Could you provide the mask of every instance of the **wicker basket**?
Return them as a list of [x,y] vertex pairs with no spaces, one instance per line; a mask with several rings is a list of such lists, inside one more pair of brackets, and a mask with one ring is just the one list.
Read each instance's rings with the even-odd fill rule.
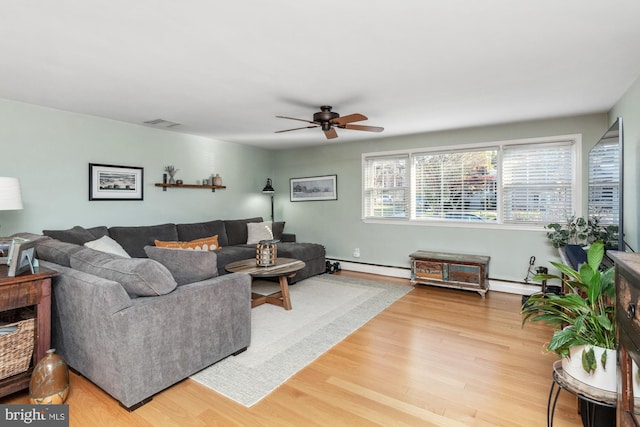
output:
[[33,354],[35,338],[34,334],[35,328],[35,318],[30,318],[13,323],[0,325],[0,329],[17,326],[16,331],[0,335],[0,380],[26,371],[29,367]]

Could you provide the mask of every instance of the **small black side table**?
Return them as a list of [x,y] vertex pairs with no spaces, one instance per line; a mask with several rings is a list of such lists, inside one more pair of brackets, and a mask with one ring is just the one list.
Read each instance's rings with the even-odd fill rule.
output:
[[[547,415],[547,426],[552,427],[555,410],[559,394],[563,389],[575,395],[587,403],[586,407],[582,406],[582,410],[586,409],[588,413],[583,415],[583,420],[587,420],[585,426],[590,427],[594,426],[595,411],[596,405],[613,408],[616,407],[618,393],[595,388],[575,379],[569,375],[564,373],[561,359],[553,363],[552,382],[548,400]],[[553,396],[555,389],[555,397]]]

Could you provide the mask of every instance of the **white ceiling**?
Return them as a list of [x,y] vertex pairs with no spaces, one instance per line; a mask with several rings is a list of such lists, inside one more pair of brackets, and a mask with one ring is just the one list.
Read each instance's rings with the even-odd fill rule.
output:
[[[159,118],[183,124],[173,130],[272,149],[332,143],[491,124],[608,111],[640,74],[640,0],[396,0],[326,0],[322,1],[280,0],[267,1],[155,0],[4,0],[0,2],[0,97],[137,124]],[[370,117],[368,121],[357,123],[385,127],[383,134],[338,129],[339,138],[327,141],[319,128],[278,134],[273,131],[303,126],[303,122],[274,118],[277,114],[312,120],[313,113],[327,103],[342,115],[358,112]]]

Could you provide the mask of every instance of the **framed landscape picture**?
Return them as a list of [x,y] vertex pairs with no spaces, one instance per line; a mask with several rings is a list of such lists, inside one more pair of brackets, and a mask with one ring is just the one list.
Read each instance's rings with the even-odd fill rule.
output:
[[115,165],[93,164],[89,163],[89,200],[143,200],[143,168],[139,167],[119,166]]
[[290,178],[290,198],[291,202],[308,201],[337,200],[337,175],[327,175],[323,176],[298,178]]

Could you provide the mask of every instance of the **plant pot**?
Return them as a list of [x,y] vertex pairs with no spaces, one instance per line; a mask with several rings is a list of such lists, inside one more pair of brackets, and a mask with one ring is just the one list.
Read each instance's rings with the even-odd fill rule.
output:
[[[616,350],[601,348],[603,347],[581,345],[570,348],[570,357],[562,358],[562,367],[565,372],[577,380],[582,382],[590,386],[598,388],[605,391],[616,392],[617,388]],[[587,347],[593,347],[595,351],[595,355],[597,362],[597,368],[592,374],[585,371],[582,365],[582,352]],[[606,363],[604,369],[600,361],[603,352],[607,353]]]

